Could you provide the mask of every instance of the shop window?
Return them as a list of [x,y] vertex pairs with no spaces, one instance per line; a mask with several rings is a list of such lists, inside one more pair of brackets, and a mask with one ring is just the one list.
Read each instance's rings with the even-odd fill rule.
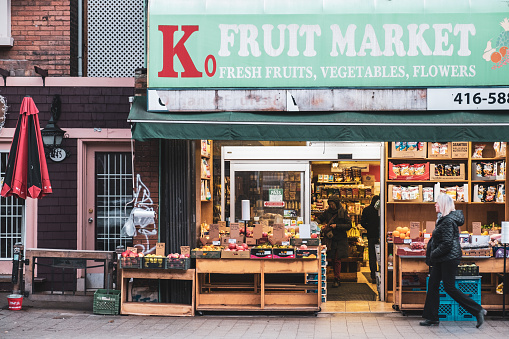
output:
[[[25,200],[14,197],[0,197],[0,259],[12,259],[13,249],[15,243],[20,242],[24,239],[25,221]],[[0,152],[0,174],[2,183],[6,171],[8,156],[8,152]]]
[[11,0],[0,0],[0,46],[13,46],[13,39],[11,35]]
[[132,199],[132,171],[131,154],[127,152],[95,152],[95,195],[96,217],[96,240],[95,249],[105,251],[115,251],[116,247],[121,245],[125,248],[133,244],[132,237],[125,237],[121,235],[121,230],[129,216],[131,208],[125,208]]

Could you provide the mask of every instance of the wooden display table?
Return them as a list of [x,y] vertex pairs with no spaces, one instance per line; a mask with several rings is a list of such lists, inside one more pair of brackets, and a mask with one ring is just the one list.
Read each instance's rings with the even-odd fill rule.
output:
[[[269,259],[265,260],[249,259],[196,259],[196,274],[197,278],[196,291],[196,311],[286,311],[319,312],[321,304],[321,268],[319,259],[300,260],[296,259]],[[309,283],[305,277],[309,274],[317,274],[317,283]],[[295,274],[302,275],[302,280],[297,276],[297,282]],[[318,289],[318,293],[313,292]]]
[[[393,276],[394,308],[398,310],[419,310],[423,309],[426,295],[426,290],[418,291],[404,290],[402,284],[404,273],[420,273],[427,274],[430,268],[426,265],[424,256],[402,256],[396,255],[393,264]],[[479,273],[492,274],[503,273],[503,259],[498,259],[491,257],[471,257],[467,256],[462,258],[462,262],[475,262],[479,269]],[[484,308],[488,310],[502,310],[502,296],[490,291],[482,291],[481,302]],[[506,305],[509,305],[509,299],[506,295]]]
[[[181,316],[194,316],[195,284],[195,269],[183,270],[159,269],[121,269],[121,289],[120,314],[143,315]],[[138,279],[163,279],[188,280],[192,281],[192,305],[170,303],[159,303],[137,302],[131,302],[127,301],[127,289],[128,285],[127,280],[131,278]]]

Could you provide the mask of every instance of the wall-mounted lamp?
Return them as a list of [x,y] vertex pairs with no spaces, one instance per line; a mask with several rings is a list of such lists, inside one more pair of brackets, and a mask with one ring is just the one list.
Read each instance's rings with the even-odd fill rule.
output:
[[6,78],[11,75],[9,71],[2,68],[0,68],[0,74],[3,78],[4,82],[4,88],[6,85]]
[[37,66],[34,66],[35,72],[41,76],[43,81],[43,87],[45,87],[45,79],[48,75],[48,71],[41,68]]
[[57,122],[60,116],[61,108],[61,103],[59,95],[55,95],[52,102],[51,109],[51,116],[45,128],[41,131],[42,139],[44,145],[46,156],[50,158],[53,161],[58,162],[62,161],[67,158],[70,154],[70,152],[60,147],[64,138],[66,132],[58,127]]

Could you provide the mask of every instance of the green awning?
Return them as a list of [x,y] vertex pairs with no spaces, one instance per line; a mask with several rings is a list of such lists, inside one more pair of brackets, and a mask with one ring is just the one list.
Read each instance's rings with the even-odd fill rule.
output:
[[135,140],[144,141],[151,139],[187,139],[285,141],[374,141],[378,142],[389,141],[481,141],[486,142],[507,140],[509,133],[509,113],[505,111],[405,111],[327,112],[278,112],[274,111],[252,112],[198,112],[160,113],[146,112],[147,104],[146,97],[136,96],[127,120],[132,124],[132,135]]

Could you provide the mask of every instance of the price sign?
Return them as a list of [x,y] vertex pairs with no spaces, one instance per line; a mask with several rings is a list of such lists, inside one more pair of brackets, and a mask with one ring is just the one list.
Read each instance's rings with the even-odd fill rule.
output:
[[209,229],[209,237],[212,239],[218,239],[219,237],[219,224],[210,224]]
[[263,225],[261,224],[255,224],[253,230],[253,237],[254,239],[258,239],[262,238],[263,232]]
[[238,223],[230,223],[230,238],[235,238],[235,239],[239,238],[240,234],[240,224]]
[[227,229],[226,225],[226,221],[220,221],[218,222],[219,226],[219,231],[225,233],[226,233]]
[[426,221],[426,233],[432,234],[433,230],[434,232],[435,226],[435,221]]
[[237,239],[233,238],[231,238],[227,241],[231,244],[236,244],[237,243]]
[[420,227],[420,222],[410,222],[410,238],[413,239],[417,238],[419,237]]
[[404,244],[410,244],[411,243],[411,239],[404,239]]
[[287,246],[290,245],[290,242],[288,241],[283,241],[282,244],[283,246]]
[[285,228],[284,224],[274,224],[273,227],[273,235],[274,239],[279,240],[283,239],[285,236]]
[[221,241],[219,240],[215,241],[212,241],[212,244],[215,246],[220,246],[221,245]]
[[161,256],[165,256],[165,243],[156,243],[156,255]]
[[138,251],[136,247],[127,247],[127,251],[130,251],[134,253],[138,253],[136,252]]
[[181,246],[180,249],[181,254],[186,255],[184,256],[189,256],[190,254],[190,246]]
[[472,234],[475,235],[481,235],[481,222],[472,222]]

